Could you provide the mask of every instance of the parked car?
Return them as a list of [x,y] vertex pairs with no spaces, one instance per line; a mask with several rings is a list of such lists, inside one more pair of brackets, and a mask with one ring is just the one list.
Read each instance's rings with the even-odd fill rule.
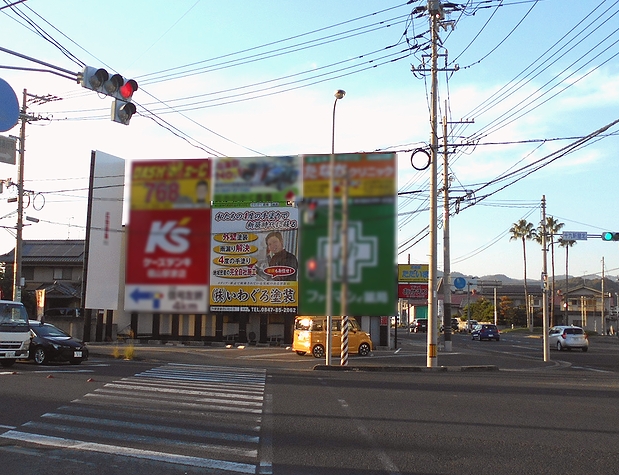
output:
[[[459,329],[459,320],[456,318],[452,318],[451,321],[451,328],[452,332],[457,332]],[[444,325],[441,325],[440,330],[441,334],[444,330]]]
[[29,352],[29,359],[31,359],[37,364],[41,365],[51,361],[67,361],[73,364],[79,364],[83,361],[88,359],[89,354],[88,349],[83,342],[72,337],[60,329],[51,324],[31,320],[29,323],[31,334],[31,340]]
[[410,332],[418,333],[419,332],[427,332],[428,324],[428,320],[426,319],[415,319],[412,325],[411,324]]
[[586,334],[582,327],[574,326],[554,326],[549,331],[549,337],[548,337],[550,348],[555,348],[560,351],[564,349],[570,350],[573,348],[578,348],[585,352],[588,350],[589,342]]
[[471,320],[467,322],[466,323],[466,331],[469,333],[471,333],[475,327],[479,324],[477,320]]
[[[292,350],[301,356],[310,353],[316,358],[321,358],[325,356],[326,352],[326,346],[327,337],[326,333],[327,325],[327,318],[323,316],[298,316],[295,321]],[[348,317],[348,344],[349,354],[357,354],[360,356],[365,356],[369,355],[373,347],[373,345],[370,334],[362,330],[360,326],[354,317]],[[341,341],[342,317],[332,317],[331,347],[332,355],[339,355],[341,350]]]
[[500,341],[500,332],[495,324],[479,324],[474,327],[471,334],[473,340],[478,339],[479,341],[486,340],[493,340]]

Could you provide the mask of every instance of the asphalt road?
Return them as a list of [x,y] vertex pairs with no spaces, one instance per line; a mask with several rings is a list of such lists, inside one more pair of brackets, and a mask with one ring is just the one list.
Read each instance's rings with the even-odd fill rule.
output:
[[540,338],[506,333],[500,342],[474,342],[466,335],[454,335],[452,352],[439,351],[439,369],[426,370],[425,335],[399,334],[398,350],[375,351],[369,358],[350,357],[350,371],[324,370],[323,362],[308,356],[302,358],[284,347],[244,348],[168,346],[137,346],[133,361],[112,358],[113,345],[91,345],[91,359],[79,366],[56,364],[41,367],[23,362],[0,374],[0,456],[4,473],[84,474],[91,473],[148,475],[224,473],[323,474],[512,474],[615,473],[618,462],[619,406],[619,342],[610,337],[592,338],[590,352],[551,352],[551,361],[544,363]]

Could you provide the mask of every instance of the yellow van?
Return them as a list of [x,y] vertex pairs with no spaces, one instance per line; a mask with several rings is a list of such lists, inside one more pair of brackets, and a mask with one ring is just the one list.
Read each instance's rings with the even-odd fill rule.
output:
[[[326,324],[327,318],[324,316],[299,316],[295,320],[293,344],[292,349],[302,356],[310,352],[316,358],[320,358],[325,356],[326,341]],[[349,354],[358,354],[361,356],[367,356],[372,349],[372,342],[369,334],[362,331],[358,323],[353,317],[348,317],[348,328]],[[341,351],[341,326],[342,318],[333,316],[332,319],[332,355],[338,355]]]

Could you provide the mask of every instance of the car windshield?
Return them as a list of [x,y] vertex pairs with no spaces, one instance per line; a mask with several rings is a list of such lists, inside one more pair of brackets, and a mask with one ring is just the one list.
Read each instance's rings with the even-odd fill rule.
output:
[[567,334],[578,335],[582,335],[584,332],[582,328],[566,328],[564,332]]
[[0,324],[23,324],[28,325],[28,316],[24,306],[20,304],[4,303],[0,303]]
[[54,326],[50,325],[38,325],[40,326],[34,325],[32,328],[35,333],[39,336],[46,337],[68,337],[68,335],[61,330]]

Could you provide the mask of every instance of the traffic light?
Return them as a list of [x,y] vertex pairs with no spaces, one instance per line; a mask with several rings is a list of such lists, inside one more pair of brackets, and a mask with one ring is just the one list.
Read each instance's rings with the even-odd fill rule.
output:
[[317,208],[318,204],[316,200],[311,200],[305,205],[305,209],[303,211],[303,220],[304,224],[314,224],[317,216]]
[[125,125],[128,125],[132,116],[136,113],[136,106],[131,102],[127,102],[115,99],[114,100],[111,109],[111,119],[115,122],[121,123]]
[[619,241],[619,232],[603,232],[601,236],[603,241]]
[[305,260],[306,276],[311,280],[325,280],[326,274],[326,264],[324,259],[319,259],[312,257]]
[[81,85],[86,88],[124,101],[130,101],[134,92],[138,90],[138,85],[136,81],[132,79],[126,79],[122,76],[118,74],[110,75],[105,69],[86,66],[78,78]]

